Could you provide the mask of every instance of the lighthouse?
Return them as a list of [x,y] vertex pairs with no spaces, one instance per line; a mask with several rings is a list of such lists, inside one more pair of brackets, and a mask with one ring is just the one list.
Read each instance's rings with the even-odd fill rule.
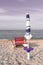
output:
[[31,32],[30,20],[30,16],[28,12],[26,15],[26,31],[24,36],[26,43],[27,44],[23,44],[24,48],[25,51],[26,49],[27,54],[27,58],[29,61],[30,57],[30,53],[29,52],[34,48],[29,48],[29,42],[32,37]]
[[29,48],[29,41],[32,37],[31,32],[30,20],[30,16],[28,12],[26,15],[26,28],[24,37],[25,41],[27,41],[28,44],[22,44],[25,46],[23,47],[28,46]]
[[28,40],[32,38],[31,31],[30,20],[30,16],[27,12],[26,17],[26,31],[24,36],[26,40]]

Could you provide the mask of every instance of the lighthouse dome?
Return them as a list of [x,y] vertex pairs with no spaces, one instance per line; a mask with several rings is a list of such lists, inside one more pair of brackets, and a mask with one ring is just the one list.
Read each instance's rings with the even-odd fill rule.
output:
[[27,13],[26,16],[26,18],[30,18],[29,13]]

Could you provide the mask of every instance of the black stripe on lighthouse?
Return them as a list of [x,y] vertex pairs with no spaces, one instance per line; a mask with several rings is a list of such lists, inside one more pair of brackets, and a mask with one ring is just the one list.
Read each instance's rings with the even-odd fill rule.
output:
[[30,35],[31,29],[29,25],[26,29],[26,33],[29,33]]
[[29,13],[28,15],[27,13],[26,18],[30,18]]
[[27,34],[28,33],[32,32],[31,31],[30,27],[29,29],[26,29]]

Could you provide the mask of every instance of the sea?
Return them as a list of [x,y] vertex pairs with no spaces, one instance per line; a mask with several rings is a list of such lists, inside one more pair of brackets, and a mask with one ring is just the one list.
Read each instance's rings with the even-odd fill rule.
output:
[[[25,35],[25,30],[0,30],[0,39],[14,39],[16,37],[21,37]],[[32,37],[32,39],[43,39],[43,30],[33,30],[31,31]]]

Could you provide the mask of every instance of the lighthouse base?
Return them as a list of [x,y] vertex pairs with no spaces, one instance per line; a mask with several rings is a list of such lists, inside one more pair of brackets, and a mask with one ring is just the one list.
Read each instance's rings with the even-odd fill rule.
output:
[[27,59],[30,60],[30,53],[27,53]]

